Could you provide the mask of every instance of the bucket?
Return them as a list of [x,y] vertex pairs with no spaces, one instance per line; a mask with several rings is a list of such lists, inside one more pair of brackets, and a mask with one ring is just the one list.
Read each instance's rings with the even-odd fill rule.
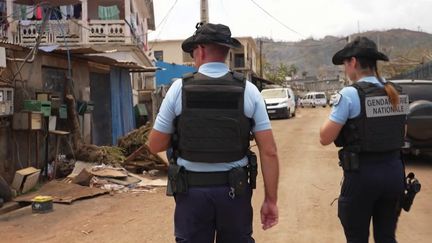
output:
[[53,198],[50,196],[36,196],[36,197],[32,199],[32,212],[35,213],[47,213],[53,211]]

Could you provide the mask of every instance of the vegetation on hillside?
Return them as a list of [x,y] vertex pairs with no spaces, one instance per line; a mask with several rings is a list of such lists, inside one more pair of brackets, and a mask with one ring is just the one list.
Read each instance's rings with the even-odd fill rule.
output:
[[[311,38],[297,42],[279,42],[264,38],[259,39],[263,42],[263,57],[265,61],[264,70],[267,79],[278,81],[282,77],[291,77],[292,73],[289,67],[295,67],[295,77],[300,78],[306,74],[316,76],[320,79],[333,79],[339,75],[343,75],[343,68],[331,64],[331,58],[335,52],[344,47],[348,39],[347,37],[341,37],[327,36],[322,39],[316,40]],[[386,63],[382,62],[379,67],[380,71],[384,77],[391,77],[424,63],[432,60],[432,35],[428,33],[401,29],[395,29],[386,31],[370,31],[352,35],[350,38],[354,38],[359,35],[368,37],[376,42],[380,50],[389,56],[390,62]]]

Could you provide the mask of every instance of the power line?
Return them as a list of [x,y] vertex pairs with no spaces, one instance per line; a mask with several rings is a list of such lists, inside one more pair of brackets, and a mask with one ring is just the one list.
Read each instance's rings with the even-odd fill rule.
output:
[[[163,18],[159,24],[156,28],[157,30],[162,24],[166,23],[166,22],[168,18],[178,1],[179,0],[176,0],[168,11],[164,18]],[[152,50],[152,49],[154,45],[157,41],[157,40],[161,34],[163,30],[163,27],[166,25],[163,25],[160,30],[158,34],[155,39],[155,40],[152,44],[152,46],[148,49],[151,50]]]
[[289,30],[299,35],[304,38],[304,35],[303,35],[297,31],[291,28],[282,22],[267,11],[259,5],[253,0],[250,1],[253,3],[264,12],[270,17],[276,21]]
[[176,0],[170,8],[164,17],[161,21],[156,27],[157,30],[166,20],[172,11],[176,4],[177,4],[178,0]]

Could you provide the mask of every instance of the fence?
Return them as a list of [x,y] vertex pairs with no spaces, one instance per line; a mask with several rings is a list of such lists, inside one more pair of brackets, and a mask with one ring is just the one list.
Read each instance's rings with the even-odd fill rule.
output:
[[432,80],[432,62],[430,62],[425,64],[424,64],[412,70],[410,70],[395,76],[390,79],[415,79]]

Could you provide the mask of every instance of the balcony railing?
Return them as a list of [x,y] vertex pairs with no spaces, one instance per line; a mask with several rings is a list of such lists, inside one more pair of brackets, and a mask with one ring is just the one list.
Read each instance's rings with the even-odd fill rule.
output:
[[[55,44],[64,46],[67,42],[67,45],[100,44],[107,43],[132,43],[131,37],[126,35],[128,26],[124,20],[90,20],[87,26],[84,28],[82,21],[76,20],[49,20],[47,24],[41,40],[41,45],[53,45]],[[20,21],[15,30],[10,30],[12,33],[14,43],[30,46],[34,45],[36,42],[36,38],[41,29],[42,21]],[[0,39],[2,34],[0,30]]]
[[110,21],[102,20],[90,20],[89,27],[90,31],[88,41],[90,43],[127,43],[127,38],[125,32],[126,25],[124,20],[108,20]]
[[[56,21],[58,20],[49,20],[45,27],[45,30],[42,36],[41,41],[42,45],[58,44],[62,45],[66,43],[65,42],[73,44],[80,43],[82,42],[82,29],[76,24],[70,21],[64,20]],[[17,30],[12,30],[14,38],[14,42],[16,43],[30,46],[35,44],[37,35],[40,31],[42,25],[42,21],[29,21],[20,21],[17,26]]]

